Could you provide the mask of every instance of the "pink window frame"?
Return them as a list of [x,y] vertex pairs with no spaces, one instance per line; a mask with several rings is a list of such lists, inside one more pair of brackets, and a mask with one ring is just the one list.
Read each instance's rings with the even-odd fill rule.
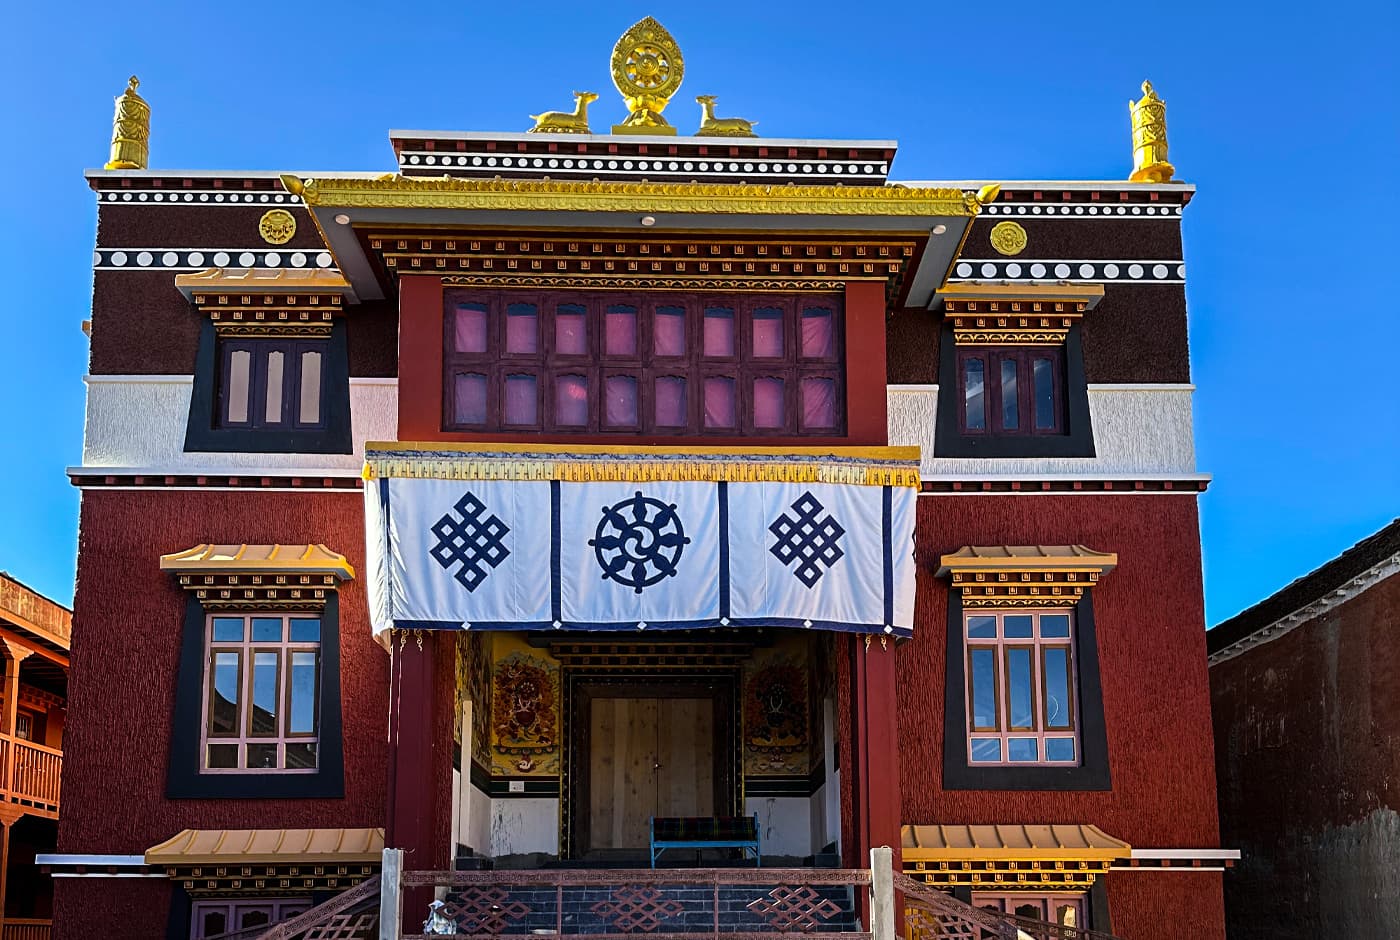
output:
[[[293,733],[286,729],[291,716],[291,665],[293,652],[313,652],[316,656],[317,686],[313,693],[313,708],[319,708],[320,684],[323,680],[320,641],[293,641],[289,639],[291,620],[314,619],[324,625],[321,616],[308,611],[256,611],[250,612],[221,611],[208,613],[206,619],[200,751],[200,772],[205,774],[250,773],[306,774],[319,772],[319,747],[316,751],[316,766],[302,768],[285,768],[287,744],[319,744],[319,710],[315,720],[316,731]],[[251,731],[251,710],[254,654],[270,652],[278,655],[277,696],[280,710],[277,719],[280,727],[277,735],[253,735]],[[216,655],[229,652],[239,654],[237,720],[238,734],[231,735],[211,733],[213,672]],[[213,632],[215,619],[241,619],[244,623],[243,641],[215,641]],[[252,640],[253,619],[280,619],[283,640],[277,642]],[[274,767],[247,767],[248,745],[276,745],[277,761]],[[210,745],[237,745],[238,758],[234,767],[209,767],[209,749]]]
[[[967,752],[969,764],[975,766],[1078,766],[1083,762],[1077,694],[1077,663],[1074,651],[1075,622],[1073,609],[1067,608],[1023,609],[973,609],[965,610],[963,623]],[[1047,729],[1047,696],[1044,669],[1044,652],[1048,649],[1064,649],[1070,671],[1067,678],[1070,709],[1070,728]],[[1008,652],[1017,649],[1031,650],[1033,725],[1028,728],[1011,728],[1010,723],[1010,700]],[[978,650],[993,650],[995,669],[996,728],[979,728],[975,724],[973,693],[974,684],[973,653]],[[1009,638],[1005,636],[1004,617],[1028,615],[1033,618],[1032,636],[1028,638]],[[1068,616],[1069,633],[1067,637],[1041,638],[1041,617],[1048,615]],[[1058,739],[1074,741],[1074,760],[1054,761],[1046,759],[1046,741]],[[993,638],[972,638],[969,631],[970,620],[975,617],[995,617],[997,635]],[[1010,760],[1010,741],[1032,739],[1036,742],[1037,760]],[[998,739],[1000,760],[974,760],[974,740]]]
[[1082,892],[1001,891],[973,891],[971,903],[977,907],[1015,915],[1015,905],[1034,901],[1042,903],[1044,913],[1036,919],[1060,924],[1055,907],[1071,906],[1075,911],[1076,921],[1073,926],[1084,928],[1087,912],[1087,894]]

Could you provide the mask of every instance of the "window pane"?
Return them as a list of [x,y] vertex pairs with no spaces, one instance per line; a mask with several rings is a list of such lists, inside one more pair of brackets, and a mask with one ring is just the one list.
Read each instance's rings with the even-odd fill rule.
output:
[[1045,740],[1046,761],[1076,761],[1076,741],[1071,738],[1054,738]]
[[970,653],[971,675],[972,730],[994,730],[998,729],[997,710],[996,651],[992,648],[974,648]]
[[966,359],[964,363],[964,405],[965,427],[969,430],[985,430],[984,382],[984,367],[981,359]]
[[1040,636],[1044,638],[1068,638],[1070,634],[1069,614],[1041,614],[1039,620]]
[[730,377],[706,377],[704,384],[704,427],[709,428],[733,428],[735,424],[735,381]]
[[240,675],[240,654],[236,652],[216,652],[213,657],[213,671],[210,708],[209,735],[235,735],[239,733],[238,722]]
[[506,376],[504,386],[504,425],[536,425],[538,416],[537,381],[535,375],[518,374]]
[[1001,399],[1002,425],[1005,430],[1016,430],[1019,425],[1019,408],[1017,396],[1017,380],[1018,362],[1013,359],[1001,359],[1000,364],[1001,382],[1000,393]]
[[830,358],[834,356],[834,318],[831,310],[824,308],[807,308],[803,311],[801,323],[801,356],[808,358]]
[[559,426],[585,426],[588,422],[588,382],[586,377],[581,375],[564,375],[557,378],[555,384],[555,421]]
[[1018,639],[1029,638],[1033,637],[1033,617],[1029,615],[1021,615],[1008,615],[1003,618],[1003,635],[1007,638]]
[[587,355],[586,307],[578,304],[561,304],[556,307],[555,316],[555,350],[558,355]]
[[252,657],[250,736],[275,736],[278,732],[278,688],[279,654],[275,652],[255,652]]
[[286,768],[291,769],[314,769],[316,765],[316,751],[317,745],[313,742],[299,743],[288,743],[285,747]]
[[753,385],[753,395],[754,427],[759,428],[780,428],[784,426],[784,382],[781,378],[761,377],[755,379]]
[[703,323],[703,355],[707,357],[732,357],[734,353],[734,314],[731,308],[705,308]]
[[972,738],[970,744],[970,758],[972,762],[1001,762],[1001,741],[996,738]]
[[1033,361],[1033,374],[1035,394],[1035,416],[1036,428],[1042,430],[1053,430],[1056,425],[1054,403],[1053,364],[1050,359],[1038,358]]
[[[1019,898],[1014,904],[1014,914],[1019,917],[1025,917],[1043,921],[1045,916],[1045,905],[1043,900],[1039,899],[1029,901]],[[1013,756],[1013,760],[1018,759]]]
[[212,623],[212,637],[215,642],[241,642],[244,637],[244,619],[240,617],[215,617]]
[[1034,727],[1034,694],[1031,650],[1026,648],[1010,648],[1005,651],[1009,707],[1008,728],[1017,729],[1028,729]]
[[320,642],[320,620],[313,618],[294,618],[290,620],[289,635],[289,640],[293,642]]
[[991,615],[975,615],[967,617],[967,634],[969,638],[975,638],[988,639],[996,637],[996,617]]
[[1070,663],[1068,647],[1043,647],[1042,652],[1042,663],[1045,691],[1045,729],[1068,729],[1073,726],[1072,701],[1070,694]]
[[277,744],[247,744],[247,752],[246,767],[260,769],[277,767],[276,758]]
[[455,375],[454,402],[454,423],[461,425],[481,425],[486,423],[487,407],[487,378],[484,374],[468,373]]
[[318,671],[318,653],[310,651],[293,651],[290,655],[291,660],[290,689],[290,705],[287,733],[315,733]]
[[752,355],[756,358],[778,358],[784,355],[783,312],[780,308],[760,308],[754,310],[752,316]]
[[264,909],[246,910],[239,912],[238,926],[240,929],[245,928],[266,925],[270,923],[270,908],[262,908]]
[[217,934],[227,932],[228,927],[227,914],[224,910],[205,912],[201,916],[202,937],[211,937]]
[[638,423],[638,408],[637,379],[631,376],[608,376],[604,388],[605,394],[604,422],[608,427],[635,427]]
[[536,306],[531,303],[515,303],[507,305],[506,326],[506,339],[505,352],[513,354],[536,354],[538,347],[538,319]]
[[252,640],[256,642],[280,642],[283,638],[283,622],[282,618],[254,617],[252,621]]
[[634,357],[636,353],[636,342],[637,324],[636,307],[629,305],[610,305],[607,309],[605,320],[605,354],[609,356]]
[[305,424],[317,424],[320,420],[321,368],[321,353],[313,351],[304,351],[301,356],[300,396],[298,422]]
[[686,378],[666,376],[655,378],[655,422],[658,427],[682,427],[687,424],[686,391]]
[[1034,738],[1010,738],[1008,742],[1008,760],[1014,762],[1033,762],[1038,760],[1038,741]]
[[207,766],[213,769],[238,768],[238,744],[210,744],[207,749]]
[[230,354],[229,365],[228,398],[226,404],[226,420],[230,423],[240,424],[247,422],[249,413],[250,376],[251,370],[251,353],[246,350],[235,350]]
[[284,377],[284,352],[274,350],[267,354],[265,421],[270,424],[280,423],[282,419],[283,387]]
[[686,351],[685,308],[674,306],[657,306],[653,320],[653,332],[654,354],[658,356],[684,356]]
[[802,412],[802,428],[834,428],[836,424],[835,382],[831,379],[814,377],[806,377],[801,380]]
[[463,353],[484,353],[487,349],[487,309],[485,304],[461,304],[456,308],[454,320],[454,350]]

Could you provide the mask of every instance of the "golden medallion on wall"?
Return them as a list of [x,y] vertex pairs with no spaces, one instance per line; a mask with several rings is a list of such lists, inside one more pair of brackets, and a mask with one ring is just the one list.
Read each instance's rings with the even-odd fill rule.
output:
[[267,211],[261,218],[258,225],[259,233],[265,242],[274,245],[282,245],[291,240],[296,231],[296,221],[294,216],[285,209],[278,208]]
[[1023,251],[1027,244],[1027,235],[1023,227],[1012,221],[1002,221],[992,227],[989,239],[994,249],[1003,255],[1011,256],[1016,255]]

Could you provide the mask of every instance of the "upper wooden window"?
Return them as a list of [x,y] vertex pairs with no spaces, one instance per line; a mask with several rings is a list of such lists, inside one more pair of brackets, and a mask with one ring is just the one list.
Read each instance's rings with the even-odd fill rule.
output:
[[528,292],[497,290],[447,291],[445,317],[444,430],[474,431],[760,436],[840,436],[845,431],[845,380],[841,302],[838,295]]
[[1071,610],[1008,609],[973,609],[964,613],[967,690],[967,727],[969,763],[975,765],[1026,764],[1076,765],[1080,762]]
[[325,426],[324,397],[327,342],[321,339],[255,338],[226,338],[219,341],[220,376],[217,421],[218,427],[296,430],[320,429]]
[[959,347],[957,356],[959,401],[959,428],[964,435],[1062,435],[1066,429],[1064,398],[1064,347],[1038,347]]

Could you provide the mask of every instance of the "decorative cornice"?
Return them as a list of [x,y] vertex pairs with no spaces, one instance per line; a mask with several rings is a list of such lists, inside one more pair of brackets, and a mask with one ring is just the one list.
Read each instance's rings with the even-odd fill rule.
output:
[[1013,861],[960,860],[935,862],[904,862],[904,874],[930,885],[943,886],[968,885],[981,888],[1004,889],[1011,888],[1034,889],[1085,889],[1092,886],[1097,876],[1107,873],[1112,864],[1109,860],[1047,861]]
[[951,575],[953,588],[961,592],[964,607],[1025,607],[1075,603],[1107,572],[1117,565],[1117,554],[1096,552],[1081,545],[1063,546],[968,546],[941,557],[937,576]]
[[746,292],[788,292],[792,291],[837,292],[843,290],[846,282],[863,279],[848,277],[841,280],[815,279],[810,280],[745,278],[717,275],[706,277],[675,277],[597,276],[501,275],[456,275],[443,278],[444,286],[510,287],[587,289],[608,290],[632,290],[636,289],[685,291],[696,290],[742,290]]
[[192,592],[204,608],[235,610],[274,607],[292,609],[316,609],[324,606],[328,592],[336,590],[340,582],[354,578],[353,569],[343,555],[316,544],[288,545],[220,545],[204,544],[188,550],[161,556],[160,568],[175,572],[180,586]]
[[924,217],[936,216],[973,217],[981,210],[977,197],[954,188],[919,189],[902,187],[757,185],[667,183],[579,182],[543,180],[509,180],[442,177],[423,178],[392,176],[376,179],[325,178],[300,180],[293,176],[283,176],[284,187],[313,207],[498,210],[556,210],[647,213],[806,215]]

